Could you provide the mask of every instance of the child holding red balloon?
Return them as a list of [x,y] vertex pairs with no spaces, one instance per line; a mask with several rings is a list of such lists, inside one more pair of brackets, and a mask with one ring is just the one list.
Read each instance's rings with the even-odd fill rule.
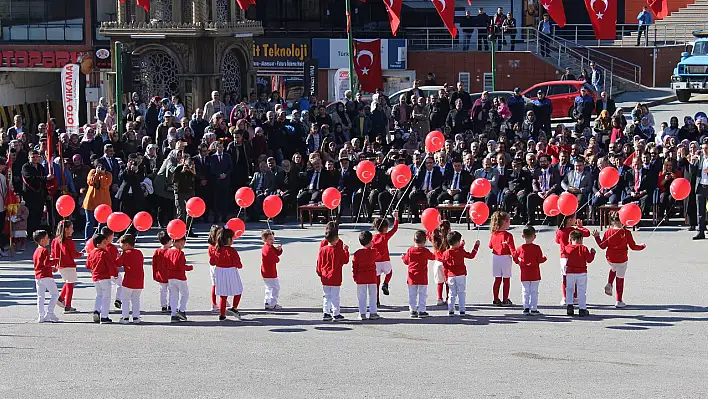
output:
[[349,253],[348,246],[342,243],[338,236],[338,232],[336,228],[332,228],[328,225],[325,234],[326,245],[320,247],[317,261],[316,272],[320,279],[322,284],[323,294],[323,321],[340,321],[345,319],[340,313],[340,292],[342,281],[342,267],[349,262]]
[[64,308],[64,314],[75,313],[76,309],[71,306],[72,302],[74,287],[77,280],[76,264],[75,259],[82,257],[82,254],[77,251],[75,244],[72,238],[73,230],[73,223],[68,220],[61,220],[58,224],[55,238],[52,242],[51,246],[52,258],[57,259],[59,271],[64,283],[57,303]]
[[165,253],[168,275],[168,284],[170,295],[171,317],[171,322],[178,322],[187,321],[186,311],[186,307],[189,297],[189,289],[187,283],[186,271],[193,271],[193,266],[186,264],[186,258],[183,252],[183,249],[186,243],[186,237],[184,234],[182,237],[174,239],[172,248],[168,249]]
[[374,235],[369,231],[362,231],[359,235],[359,241],[362,247],[353,254],[352,265],[352,272],[354,281],[357,285],[357,297],[358,301],[359,317],[362,321],[367,319],[367,300],[368,298],[369,315],[368,319],[373,320],[380,319],[375,299],[378,290],[375,284],[376,280],[376,268],[375,261],[377,254],[376,250],[372,248],[371,242]]
[[126,300],[125,306],[122,307],[122,316],[120,322],[122,324],[126,324],[130,321],[129,318],[131,307],[132,309],[132,320],[133,324],[140,324],[140,296],[144,287],[144,258],[142,252],[134,248],[136,239],[134,235],[130,234],[125,234],[120,237],[119,242],[122,252],[116,261],[116,266],[123,266],[125,273],[122,283],[122,285]]
[[[591,263],[594,259],[596,252],[594,248],[590,250],[583,244],[584,233],[579,230],[574,230],[569,233],[569,244],[562,247],[560,255],[566,258],[566,275],[569,287],[566,288],[566,299],[570,296],[573,291],[573,287],[576,287],[579,310],[579,316],[583,317],[589,315],[587,308],[587,263]],[[566,301],[567,311],[567,315],[574,316],[574,303]]]
[[[33,238],[37,245],[37,247],[33,255],[34,270],[37,294],[38,323],[49,322],[60,322],[54,312],[54,308],[59,296],[55,280],[53,274],[56,270],[57,259],[51,259],[49,250],[46,248],[49,244],[50,240],[48,234],[45,230],[36,230],[33,234]],[[45,295],[48,290],[50,297],[48,307],[45,312]]]
[[[567,275],[566,270],[568,258],[564,251],[564,247],[570,244],[569,239],[570,233],[574,231],[579,231],[583,237],[590,237],[590,231],[582,226],[582,222],[574,214],[569,216],[558,216],[559,223],[555,238],[556,243],[558,243],[560,248],[560,267],[562,275],[562,280],[563,298],[561,302],[562,306],[566,304],[566,299]],[[577,302],[577,286],[574,291],[573,302],[575,305]]]
[[[114,238],[114,233],[109,227],[105,226],[101,230],[101,234],[107,239],[106,249],[111,256],[112,256],[114,261],[118,259],[119,255],[119,252],[116,246],[112,243]],[[117,286],[115,300],[114,305],[117,309],[121,309],[122,305],[123,295],[123,291],[122,282],[123,278],[122,274],[119,269],[117,278],[112,282]]]
[[465,316],[466,294],[466,280],[467,270],[464,261],[466,259],[474,259],[478,251],[481,242],[477,239],[472,252],[467,252],[464,248],[464,242],[460,233],[456,231],[451,231],[446,238],[450,248],[446,250],[442,257],[443,267],[447,282],[450,287],[451,293],[450,299],[448,302],[448,313],[450,316],[454,315],[455,301],[459,300],[459,312],[460,316]]
[[536,236],[536,231],[533,226],[526,226],[523,231],[523,237],[525,241],[517,250],[513,252],[513,259],[520,267],[520,276],[522,284],[523,310],[523,315],[539,316],[540,312],[537,310],[538,298],[538,289],[541,278],[540,269],[540,264],[546,262],[547,258],[543,254],[541,247],[534,243]]
[[[390,255],[388,247],[388,243],[392,236],[397,232],[399,224],[398,212],[394,212],[394,223],[393,227],[389,232],[389,221],[384,217],[375,219],[373,225],[377,233],[373,235],[372,242],[372,246],[377,252],[376,262],[377,284],[377,303],[380,307],[378,287],[381,286],[381,291],[386,295],[389,295],[389,284],[392,277],[392,265],[390,259]],[[381,274],[385,274],[385,278],[382,286],[381,283]]]
[[219,309],[219,321],[225,321],[227,312],[227,296],[233,296],[233,300],[232,307],[228,309],[228,314],[233,316],[240,321],[240,314],[237,309],[240,301],[243,290],[243,285],[240,276],[239,271],[243,266],[238,253],[232,245],[233,243],[234,232],[227,228],[220,228],[216,231],[215,238],[216,243],[210,257],[209,264],[215,266],[215,281],[216,295],[220,298]]
[[[497,306],[512,306],[512,302],[509,298],[512,261],[512,255],[516,249],[514,241],[513,235],[507,231],[510,226],[510,215],[502,211],[497,211],[492,215],[490,227],[491,234],[490,236],[489,247],[492,251],[492,265],[494,281],[493,288],[493,293],[494,297],[493,304]],[[503,301],[499,297],[499,290],[503,283]]]
[[613,286],[614,281],[616,280],[616,308],[623,308],[627,306],[623,301],[624,280],[628,261],[628,250],[640,251],[646,248],[646,244],[636,244],[630,230],[626,229],[623,225],[617,212],[613,212],[610,216],[610,222],[611,226],[604,234],[601,241],[599,231],[593,231],[593,235],[597,243],[600,248],[606,250],[606,258],[610,268],[608,280],[604,290],[607,296],[612,296]]
[[[437,287],[437,306],[441,306],[446,304],[449,297],[449,287],[447,284],[445,275],[443,270],[442,255],[449,247],[447,241],[447,235],[451,230],[449,221],[442,221],[438,227],[430,233],[430,240],[432,244],[435,257],[434,266],[434,277]],[[443,301],[443,287],[446,287],[446,297]]]
[[270,230],[264,230],[261,235],[264,244],[262,250],[262,259],[261,272],[265,287],[265,302],[264,306],[265,310],[280,310],[281,306],[277,303],[280,289],[279,279],[277,272],[277,264],[280,260],[279,256],[283,253],[282,245],[274,245],[274,233]]
[[165,254],[170,247],[171,239],[165,231],[161,231],[156,235],[161,246],[154,251],[152,261],[153,280],[159,284],[159,294],[161,309],[161,313],[168,313],[170,310],[168,303],[168,280],[167,261],[165,257]]
[[409,309],[411,318],[424,318],[430,316],[426,311],[426,306],[428,279],[428,261],[435,260],[435,255],[425,247],[426,239],[425,231],[417,230],[414,236],[414,246],[408,249],[406,253],[402,256],[403,263],[408,266],[408,277],[407,281],[409,294]]
[[96,290],[96,296],[93,315],[93,321],[96,323],[112,323],[112,320],[108,317],[109,313],[112,286],[118,275],[118,269],[115,262],[116,258],[107,250],[108,238],[99,233],[93,236],[92,241],[94,248],[88,255],[85,267],[91,271]]

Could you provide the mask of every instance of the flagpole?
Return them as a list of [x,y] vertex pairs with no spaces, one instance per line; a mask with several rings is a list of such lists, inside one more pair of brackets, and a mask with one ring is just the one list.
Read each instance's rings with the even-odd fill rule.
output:
[[348,62],[349,68],[349,89],[352,93],[353,97],[356,85],[355,78],[356,80],[356,74],[353,63],[354,51],[353,38],[351,24],[351,18],[352,14],[351,9],[351,0],[345,0],[346,8],[347,34],[349,57]]

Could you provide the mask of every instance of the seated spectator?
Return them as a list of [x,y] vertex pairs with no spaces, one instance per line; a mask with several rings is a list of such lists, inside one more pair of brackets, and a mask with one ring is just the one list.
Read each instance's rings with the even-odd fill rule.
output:
[[[574,169],[567,173],[564,177],[561,183],[561,187],[565,191],[575,195],[578,198],[579,210],[578,214],[583,215],[590,196],[592,192],[592,186],[593,184],[592,177],[585,167],[585,159],[581,157],[577,157],[574,164]],[[582,219],[584,217],[578,216]]]
[[[425,159],[424,168],[419,172],[409,195],[409,200],[412,207],[420,201],[426,201],[426,207],[433,207],[437,206],[437,200],[438,196],[442,190],[443,176],[439,169],[435,167],[435,163],[433,157],[429,156]],[[416,212],[414,220],[419,220],[419,216]]]
[[528,219],[526,224],[531,225],[535,224],[535,215],[541,206],[544,200],[551,194],[559,194],[561,189],[561,178],[557,169],[550,166],[549,156],[544,154],[538,157],[538,167],[532,177],[532,192],[528,194],[527,203],[527,215]]
[[[499,191],[498,183],[499,179],[499,170],[492,167],[492,162],[489,157],[485,157],[482,163],[482,168],[475,171],[474,178],[484,178],[490,181],[491,187],[491,191],[483,200],[491,210],[497,203],[497,198]],[[477,200],[482,200],[478,198]]]
[[669,217],[671,208],[675,201],[671,195],[670,190],[671,183],[677,178],[683,177],[682,173],[678,170],[674,170],[674,163],[673,159],[666,159],[663,163],[663,170],[658,174],[659,204],[659,214],[656,219],[661,220],[665,217]]

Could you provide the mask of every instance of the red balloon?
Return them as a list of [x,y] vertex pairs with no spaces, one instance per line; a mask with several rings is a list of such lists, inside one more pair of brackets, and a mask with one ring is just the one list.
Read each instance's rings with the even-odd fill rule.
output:
[[445,139],[444,135],[439,131],[435,130],[430,132],[426,137],[425,141],[426,151],[429,152],[436,152],[440,150],[444,147]]
[[130,217],[126,214],[122,212],[114,212],[109,216],[107,220],[107,224],[110,229],[115,232],[121,232],[126,230],[130,225],[132,221]]
[[186,203],[186,210],[188,215],[193,218],[197,218],[202,216],[206,210],[206,205],[203,199],[199,197],[191,197]]
[[611,166],[606,166],[608,167],[603,168],[599,174],[599,183],[602,188],[608,189],[614,186],[618,183],[620,176],[618,170]]
[[412,173],[410,168],[407,165],[401,164],[395,166],[391,174],[391,179],[393,184],[396,188],[400,189],[406,186],[410,181],[412,177]]
[[356,173],[359,179],[364,183],[370,183],[374,179],[375,175],[375,167],[374,163],[368,160],[364,160],[359,163],[356,168]]
[[482,225],[489,218],[490,211],[486,203],[482,201],[478,201],[470,205],[469,210],[470,219],[477,225]]
[[97,206],[94,210],[94,218],[95,218],[97,222],[102,224],[107,222],[108,217],[111,215],[112,211],[111,207],[106,204],[102,204]]
[[263,204],[263,212],[268,218],[272,218],[276,216],[281,212],[283,204],[281,198],[276,195],[270,195],[264,199]]
[[328,209],[332,210],[336,208],[340,205],[342,197],[341,192],[335,188],[331,187],[324,190],[322,194],[322,202]]
[[187,229],[185,222],[179,219],[174,219],[168,223],[166,230],[168,234],[171,238],[175,240],[183,238],[186,235]]
[[421,217],[422,224],[426,230],[430,232],[434,230],[440,225],[441,221],[441,216],[438,210],[434,208],[427,208],[422,212]]
[[559,196],[555,194],[551,194],[544,200],[543,205],[543,210],[545,215],[549,217],[554,217],[558,215],[559,211],[558,206]]
[[558,209],[564,216],[569,216],[575,213],[578,207],[578,200],[576,196],[570,193],[566,192],[561,194],[558,200]]
[[255,194],[250,187],[241,187],[236,191],[235,196],[235,200],[237,205],[242,208],[246,208],[252,205],[255,200]]
[[629,203],[622,206],[619,211],[619,218],[623,225],[631,227],[637,224],[641,221],[642,214],[641,209],[637,204],[633,203]]
[[90,238],[86,241],[85,246],[85,252],[87,255],[91,253],[95,248],[93,241],[93,238]]
[[470,188],[471,196],[477,198],[483,198],[487,196],[491,191],[491,185],[490,181],[485,178],[476,178],[473,182]]
[[245,230],[245,223],[239,218],[230,218],[226,224],[226,227],[234,232],[234,239],[238,238],[244,234]]
[[75,208],[75,202],[72,196],[66,195],[61,195],[57,200],[55,205],[58,214],[63,217],[67,217],[72,214]]
[[685,178],[678,178],[674,179],[670,186],[670,192],[672,196],[675,200],[683,200],[689,196],[691,192],[691,186],[689,181]]
[[141,211],[136,214],[133,219],[133,224],[136,229],[141,232],[147,231],[152,227],[153,219],[149,212]]

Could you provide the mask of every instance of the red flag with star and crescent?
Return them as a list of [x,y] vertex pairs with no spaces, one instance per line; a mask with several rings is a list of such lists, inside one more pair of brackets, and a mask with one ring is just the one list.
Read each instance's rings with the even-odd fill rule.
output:
[[585,4],[588,11],[595,35],[597,40],[612,40],[616,39],[617,7],[617,0],[585,0]]
[[549,15],[552,20],[561,28],[566,25],[566,17],[562,0],[541,0],[541,4],[546,11]]
[[453,38],[457,37],[457,29],[454,23],[454,16],[455,10],[454,11],[455,0],[431,0],[433,4],[440,16],[449,32]]
[[668,0],[647,0],[647,4],[649,5],[651,9],[654,13],[657,19],[662,19],[669,15],[668,4]]
[[236,0],[236,2],[241,10],[246,10],[252,5],[256,5],[256,4],[255,0]]
[[396,36],[400,23],[400,19],[401,11],[403,0],[383,0],[388,14],[392,32],[393,36]]
[[355,41],[355,47],[353,64],[362,90],[366,92],[373,93],[379,88],[383,87],[383,76],[381,62],[381,40],[378,39],[370,41]]

